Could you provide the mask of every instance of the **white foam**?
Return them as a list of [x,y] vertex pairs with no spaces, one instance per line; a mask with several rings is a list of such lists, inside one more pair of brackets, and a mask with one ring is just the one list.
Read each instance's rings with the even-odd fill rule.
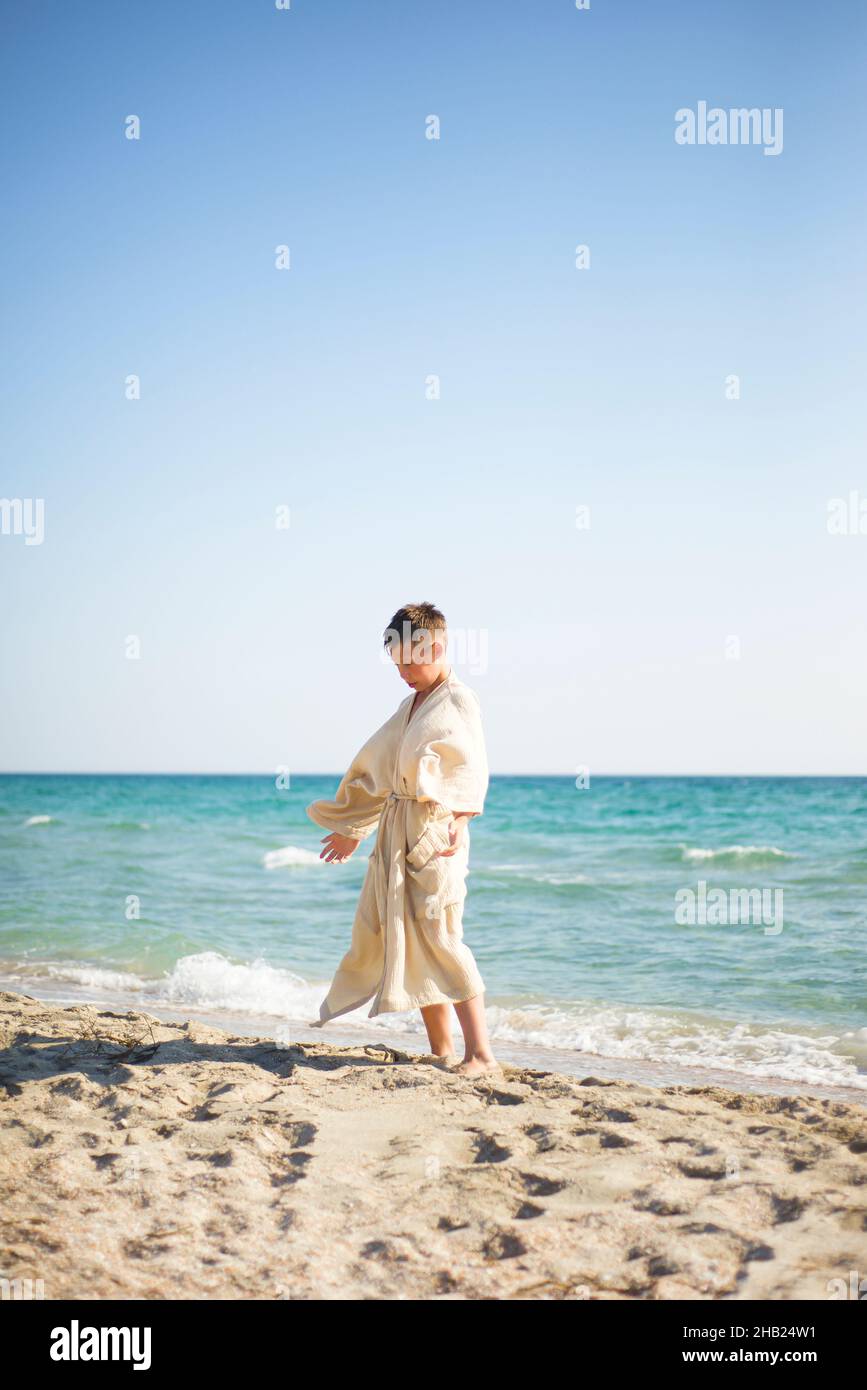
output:
[[577,1001],[564,1006],[532,1005],[488,1008],[488,1023],[492,1039],[584,1052],[604,1057],[676,1063],[685,1067],[728,1070],[759,1078],[774,1078],[867,1090],[867,1044],[855,1035],[839,1033],[812,1035],[769,1025],[734,1023],[695,1014],[655,1011],[645,1008]]
[[[271,1014],[277,1017],[297,1019],[301,1016],[317,1018],[319,1004],[328,987],[306,981],[292,972],[258,960],[248,964],[232,962],[218,952],[207,951],[180,958],[169,972],[156,979],[145,979],[132,972],[70,962],[51,962],[33,975],[81,986],[90,991],[143,995],[156,1003],[233,1011]],[[22,975],[29,973],[26,966],[19,966]]]
[[683,862],[709,861],[747,863],[751,862],[757,864],[777,860],[788,860],[796,858],[796,855],[773,846],[749,846],[733,845],[717,849],[693,848],[681,844],[682,858]]
[[283,868],[325,864],[325,860],[321,860],[318,853],[291,845],[280,849],[265,852],[262,862],[265,868],[270,870]]
[[317,1017],[319,1003],[327,989],[309,982],[290,971],[257,959],[249,964],[232,962],[218,952],[208,951],[180,958],[161,984],[159,994],[167,1003],[192,1005],[198,1008],[225,1009],[233,1011],[263,1013],[283,1018]]
[[[638,1006],[601,1004],[595,1001],[570,1001],[561,1005],[528,1004],[511,1007],[488,1003],[487,1015],[492,1040],[561,1051],[589,1053],[608,1058],[678,1064],[687,1068],[727,1070],[754,1077],[867,1089],[867,1073],[857,1067],[867,1064],[867,1029],[857,1035],[828,1033],[812,1036],[792,1028],[738,1023],[680,1011],[656,1011]],[[310,1022],[318,1018],[319,1004],[327,992],[328,982],[315,983],[260,959],[248,964],[233,963],[214,951],[183,957],[161,984],[159,995],[166,1003],[245,1013],[267,1014],[291,1022]],[[421,1027],[417,1011],[366,1017],[370,1001],[338,1020],[364,1032],[418,1035]]]
[[138,992],[148,989],[148,982],[131,972],[116,971],[96,966],[79,966],[69,963],[49,963],[44,970],[48,977],[60,981],[66,981],[82,985],[89,989],[121,990],[128,992]]
[[53,819],[50,815],[35,815],[32,816],[24,822],[24,826],[27,827],[52,823]]
[[[491,1039],[496,1043],[543,1048],[550,1054],[578,1052],[611,1059],[706,1071],[721,1070],[761,1080],[845,1087],[867,1093],[867,1028],[844,1032],[807,1032],[801,1027],[742,1023],[692,1012],[582,1000],[542,1003],[495,1004],[488,998],[487,1015]],[[174,1008],[271,1017],[285,1026],[317,1020],[330,981],[313,981],[261,959],[248,963],[233,962],[218,952],[210,951],[184,956],[160,979],[145,980],[134,973],[64,962],[50,963],[44,971],[55,981],[86,987],[92,994],[134,996],[139,1007],[150,1001]],[[361,1033],[422,1036],[418,1010],[367,1017],[370,1001],[328,1026],[347,1027]],[[19,965],[20,971],[36,978],[38,972]]]

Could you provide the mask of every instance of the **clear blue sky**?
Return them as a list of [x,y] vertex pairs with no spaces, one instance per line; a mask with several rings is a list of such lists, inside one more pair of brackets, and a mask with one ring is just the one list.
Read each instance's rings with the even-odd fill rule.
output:
[[[867,773],[866,537],[827,534],[827,500],[867,486],[865,443],[865,10],[849,0],[734,0],[717,4],[526,0],[294,0],[288,12],[260,3],[5,4],[2,9],[3,354],[1,495],[45,499],[45,542],[0,535],[3,624],[1,767],[12,770],[336,770],[404,695],[379,658],[379,631],[400,602],[436,601],[456,627],[487,631],[487,670],[457,670],[481,695],[494,771]],[[784,109],[784,150],[676,145],[674,112],[698,103]],[[590,270],[574,269],[576,244],[591,246]],[[290,245],[291,270],[275,270],[275,247]],[[141,401],[124,399],[128,375],[141,377]],[[428,375],[441,376],[441,400],[424,398]],[[123,137],[129,114],[141,117],[141,140]],[[141,638],[141,660],[124,658],[127,635]],[[441,118],[441,140],[424,139],[429,114]],[[724,398],[727,375],[740,376],[741,399]],[[289,531],[273,526],[278,505],[292,508]],[[576,530],[575,507],[590,506],[590,530]],[[740,638],[741,660],[726,660],[727,637]]]

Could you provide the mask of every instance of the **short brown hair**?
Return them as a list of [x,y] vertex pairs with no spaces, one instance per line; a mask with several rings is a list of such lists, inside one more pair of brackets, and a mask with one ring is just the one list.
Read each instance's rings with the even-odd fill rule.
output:
[[446,619],[441,611],[431,603],[423,602],[416,604],[407,604],[398,609],[391,619],[384,633],[384,646],[391,648],[398,640],[402,643],[413,642],[416,632],[421,631],[433,634],[441,631],[445,637],[447,629]]

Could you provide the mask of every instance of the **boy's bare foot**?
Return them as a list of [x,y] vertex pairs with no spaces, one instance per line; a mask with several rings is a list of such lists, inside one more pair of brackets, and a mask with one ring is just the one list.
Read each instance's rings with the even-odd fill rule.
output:
[[440,1055],[435,1058],[435,1064],[441,1067],[452,1071],[459,1062],[459,1057],[457,1053],[449,1053]]
[[492,1057],[487,1059],[472,1057],[463,1061],[451,1069],[456,1075],[475,1076],[502,1071],[501,1065]]

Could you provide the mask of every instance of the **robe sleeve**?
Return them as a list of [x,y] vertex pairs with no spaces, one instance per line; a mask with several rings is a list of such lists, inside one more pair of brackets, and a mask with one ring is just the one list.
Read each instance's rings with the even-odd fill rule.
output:
[[[453,698],[447,725],[441,735],[430,740],[420,758],[417,781],[417,800],[436,802],[448,815],[463,812],[482,813],[489,782],[489,773],[478,699],[473,692],[467,691]],[[429,854],[441,850],[448,842],[448,835],[441,817],[434,816],[407,857],[413,865],[421,864]]]
[[329,831],[335,831],[348,837],[360,840],[365,838],[376,828],[388,793],[377,788],[375,779],[357,757],[342,779],[333,800],[317,800],[306,807],[306,814],[318,825]]

